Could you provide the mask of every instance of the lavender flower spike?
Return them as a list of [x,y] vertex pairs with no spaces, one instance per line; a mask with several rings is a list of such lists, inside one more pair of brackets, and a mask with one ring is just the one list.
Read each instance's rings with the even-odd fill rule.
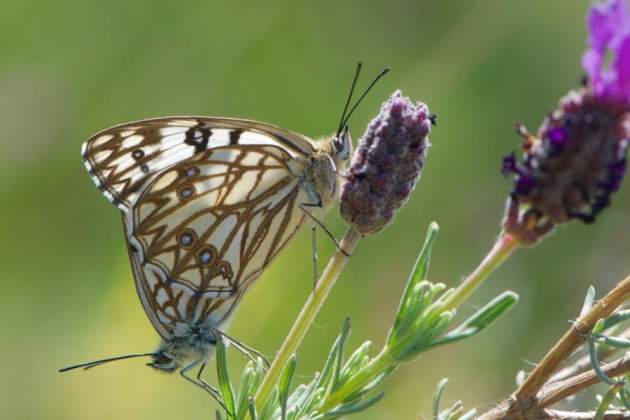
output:
[[[545,118],[536,135],[530,134],[520,125],[519,132],[524,140],[522,146],[522,162],[518,162],[514,153],[503,160],[503,174],[513,174],[514,184],[503,223],[504,230],[526,245],[533,245],[553,230],[556,225],[576,219],[590,224],[609,205],[613,194],[619,189],[626,170],[626,158],[630,137],[630,20],[626,0],[609,0],[593,3],[589,13],[590,47],[583,56],[583,64],[589,77],[587,84],[578,90],[570,92],[560,100],[559,107]],[[604,66],[608,54],[611,66]]]
[[354,156],[341,192],[340,211],[345,220],[360,233],[365,235],[377,233],[393,220],[395,211],[406,202],[422,171],[429,145],[428,136],[435,117],[430,115],[426,105],[419,102],[414,104],[398,90],[382,105],[379,115],[372,120],[367,129]]

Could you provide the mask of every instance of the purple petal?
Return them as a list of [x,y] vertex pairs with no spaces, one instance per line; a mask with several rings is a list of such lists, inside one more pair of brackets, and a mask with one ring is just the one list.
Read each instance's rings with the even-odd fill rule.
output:
[[[630,102],[630,17],[628,13],[627,0],[607,0],[605,1],[594,1],[589,11],[588,18],[590,48],[585,53],[582,58],[582,64],[590,79],[595,96],[602,98],[607,97]],[[612,66],[604,64],[610,54]]]
[[599,74],[601,68],[604,60],[604,56],[603,52],[597,51],[594,49],[588,49],[584,54],[582,58],[582,65],[590,79],[593,84],[597,84],[600,79]]
[[627,36],[619,46],[616,52],[616,56],[613,65],[614,72],[616,73],[616,90],[619,95],[626,99],[630,99],[630,36]]
[[563,146],[567,143],[568,139],[568,135],[565,129],[558,127],[554,127],[548,132],[548,137],[551,143],[556,146]]
[[601,53],[603,53],[607,47],[614,49],[619,45],[620,35],[627,33],[630,28],[630,19],[627,12],[627,7],[626,0],[610,0],[602,2],[594,2],[589,12],[588,19],[588,24],[590,31],[590,44],[592,48]]
[[516,158],[515,153],[511,153],[511,154],[503,158],[502,167],[502,168],[501,172],[503,176],[507,176],[511,173],[516,173]]

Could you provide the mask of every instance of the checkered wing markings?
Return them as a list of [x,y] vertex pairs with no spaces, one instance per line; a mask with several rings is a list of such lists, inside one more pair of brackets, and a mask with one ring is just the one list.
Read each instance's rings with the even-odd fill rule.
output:
[[245,290],[290,240],[303,224],[305,217],[297,205],[307,200],[296,175],[307,161],[293,159],[285,149],[273,145],[253,146],[234,145],[207,150],[166,170],[151,181],[126,219],[130,252],[139,294],[149,316],[160,334],[171,334],[178,322],[193,323],[210,319],[215,326],[228,316]]
[[164,170],[188,159],[205,150],[237,143],[243,145],[257,145],[266,144],[281,147],[294,157],[300,156],[304,157],[312,153],[312,146],[306,137],[272,125],[248,120],[207,117],[171,117],[134,122],[112,127],[94,135],[83,145],[82,156],[86,167],[92,179],[107,199],[125,211],[134,205],[145,187]]

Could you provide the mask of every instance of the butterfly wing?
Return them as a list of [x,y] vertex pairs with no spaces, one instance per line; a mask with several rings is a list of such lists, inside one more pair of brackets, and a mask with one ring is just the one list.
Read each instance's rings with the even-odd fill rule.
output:
[[304,223],[305,215],[297,206],[310,200],[300,184],[300,177],[309,163],[308,159],[294,157],[286,147],[264,144],[234,144],[205,150],[182,162],[176,164],[157,175],[142,192],[133,208],[124,216],[138,293],[145,309],[155,328],[164,339],[185,335],[191,325],[218,326],[227,318],[246,289],[289,241]]
[[280,147],[296,158],[310,156],[313,152],[313,146],[306,137],[272,125],[249,120],[212,117],[168,117],[127,123],[104,130],[94,135],[84,143],[82,150],[83,161],[92,179],[105,197],[123,211],[127,212],[136,202],[147,185],[158,175],[167,168],[184,161],[208,149],[230,145],[260,145],[265,144]]

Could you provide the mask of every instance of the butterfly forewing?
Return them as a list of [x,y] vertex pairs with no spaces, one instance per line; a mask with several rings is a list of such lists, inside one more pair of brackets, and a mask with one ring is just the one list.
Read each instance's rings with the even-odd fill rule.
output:
[[304,222],[306,216],[296,205],[309,200],[299,183],[299,175],[304,171],[307,160],[294,158],[287,149],[273,145],[245,145],[235,144],[206,150],[165,170],[150,181],[130,212],[125,217],[138,291],[144,306],[158,332],[165,337],[177,335],[178,324],[209,322],[217,326],[228,316],[244,291],[272,260]]
[[224,118],[196,117],[171,117],[139,121],[116,126],[95,134],[83,145],[82,156],[86,167],[91,177],[106,198],[125,212],[133,206],[142,192],[153,178],[167,168],[191,158],[204,150],[231,145],[273,145],[284,148],[291,157],[308,156],[313,153],[313,147],[306,137],[275,126],[248,120]]

